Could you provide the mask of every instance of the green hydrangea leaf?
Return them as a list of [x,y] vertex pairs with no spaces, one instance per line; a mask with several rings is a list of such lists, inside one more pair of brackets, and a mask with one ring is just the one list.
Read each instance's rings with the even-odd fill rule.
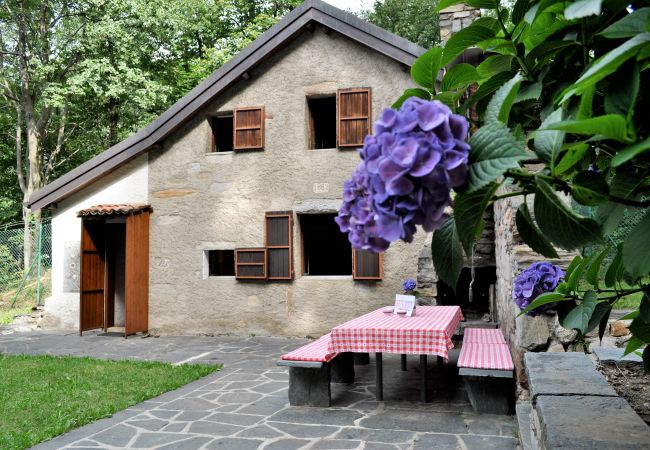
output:
[[606,138],[624,142],[627,141],[627,123],[626,118],[618,114],[608,114],[601,116],[579,120],[566,120],[555,123],[549,123],[545,128],[551,130],[559,130],[574,134],[583,135],[600,135]]
[[565,17],[570,20],[582,18],[594,15],[599,15],[601,11],[603,0],[579,0],[574,2],[567,6],[564,12]]
[[506,125],[500,122],[493,122],[482,127],[470,138],[471,151],[469,157],[468,190],[473,191],[479,189],[494,181],[502,175],[505,170],[519,166],[518,162],[528,157],[523,144],[514,137]]
[[442,64],[445,65],[449,64],[452,60],[466,49],[471,47],[482,41],[492,38],[496,35],[496,30],[474,23],[471,25],[453,34],[446,43],[442,59]]
[[541,230],[551,242],[565,249],[570,250],[582,247],[589,244],[602,242],[600,225],[592,219],[580,216],[570,209],[568,205],[561,199],[557,195],[550,185],[542,179],[538,179],[534,205],[535,219]]
[[539,128],[535,133],[534,142],[535,153],[544,161],[548,163],[553,167],[562,148],[564,141],[565,133],[562,131],[548,129],[550,125],[562,122],[564,111],[560,108],[552,112],[542,123]]
[[617,21],[598,34],[609,39],[618,39],[632,37],[640,33],[648,31],[648,26],[650,11],[650,7],[645,7],[637,10]]
[[442,65],[441,61],[443,52],[442,48],[433,47],[416,59],[411,68],[411,76],[414,81],[421,86],[431,91],[435,91],[435,84]]
[[650,272],[650,237],[650,212],[648,212],[642,220],[630,232],[623,244],[623,248],[622,257],[625,269],[629,273],[631,277],[636,278],[646,275]]
[[455,291],[457,284],[463,265],[463,253],[462,246],[457,231],[453,216],[448,216],[440,228],[433,233],[431,245],[433,263],[438,277]]
[[524,314],[541,306],[551,303],[562,301],[570,300],[570,297],[565,297],[563,294],[554,292],[548,292],[540,295],[517,315],[520,316]]
[[573,198],[578,202],[587,206],[596,206],[606,201],[609,194],[609,186],[602,176],[594,171],[582,171],[575,175],[572,181],[572,186],[571,193]]
[[593,62],[589,67],[572,86],[569,86],[563,93],[560,103],[563,103],[574,95],[578,95],[584,92],[584,90],[616,71],[623,63],[632,58],[644,47],[650,42],[650,33],[647,32],[638,34],[622,44],[618,47],[610,51]]
[[519,87],[523,79],[523,78],[518,72],[514,77],[499,88],[492,97],[486,109],[484,119],[485,123],[489,123],[499,121],[505,124],[508,123],[509,114],[519,89]]
[[639,141],[623,149],[616,153],[612,159],[611,164],[612,167],[617,167],[643,153],[650,149],[650,138],[646,138],[645,140]]
[[484,227],[483,215],[493,195],[500,184],[498,183],[492,183],[473,192],[459,192],[454,199],[454,217],[458,234],[466,254],[470,254],[472,251],[473,242],[479,237]]
[[516,214],[516,224],[519,234],[525,243],[530,246],[532,250],[549,258],[558,258],[558,255],[555,249],[542,233],[534,222],[529,210],[526,201],[520,205]]
[[569,329],[576,329],[580,331],[584,334],[585,333],[596,306],[598,299],[596,291],[587,291],[585,294],[580,304],[571,310],[566,316],[562,322],[562,327]]
[[478,81],[479,77],[478,73],[475,67],[469,64],[462,63],[454,66],[447,71],[443,78],[441,86],[442,91],[447,91],[461,87],[466,87]]

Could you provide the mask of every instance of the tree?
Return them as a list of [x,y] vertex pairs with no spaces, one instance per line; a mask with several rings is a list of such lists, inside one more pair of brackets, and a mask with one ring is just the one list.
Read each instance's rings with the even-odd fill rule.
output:
[[435,10],[438,0],[375,0],[372,10],[366,11],[361,14],[363,18],[378,26],[390,31],[423,47],[428,48],[436,44],[440,41],[438,14]]
[[40,219],[40,212],[34,213],[19,205],[51,180],[125,138],[148,123],[300,2],[296,0],[162,0],[154,2],[139,0],[5,0],[0,7],[0,126],[12,133],[0,136],[0,180],[16,177],[0,195],[0,219],[16,218],[11,211],[19,211],[25,223],[25,267],[31,259],[28,219]]

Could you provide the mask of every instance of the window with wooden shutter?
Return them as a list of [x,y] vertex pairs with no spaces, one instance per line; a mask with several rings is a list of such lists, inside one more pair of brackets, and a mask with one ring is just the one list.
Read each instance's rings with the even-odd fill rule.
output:
[[292,214],[288,212],[280,213],[267,213],[265,219],[265,243],[268,255],[268,280],[289,280],[293,279],[292,242]]
[[235,151],[261,149],[264,147],[264,130],[265,112],[264,107],[243,107],[234,109],[234,143],[233,147]]
[[235,275],[237,279],[266,280],[267,278],[267,265],[268,257],[266,248],[239,248],[235,250]]
[[365,136],[370,134],[371,120],[372,115],[371,110],[371,90],[368,88],[357,88],[353,89],[338,90],[337,94],[338,100],[338,147],[362,147]]
[[374,253],[368,250],[359,250],[353,249],[353,279],[358,280],[383,280],[383,254]]

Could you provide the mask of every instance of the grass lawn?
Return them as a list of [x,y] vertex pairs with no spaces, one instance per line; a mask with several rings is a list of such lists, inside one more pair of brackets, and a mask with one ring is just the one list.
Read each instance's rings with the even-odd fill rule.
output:
[[175,367],[167,363],[131,361],[112,361],[73,357],[37,356],[14,356],[0,355],[0,449],[6,450],[27,448],[77,427],[110,415],[138,403],[177,388],[220,369],[214,365],[183,365]]

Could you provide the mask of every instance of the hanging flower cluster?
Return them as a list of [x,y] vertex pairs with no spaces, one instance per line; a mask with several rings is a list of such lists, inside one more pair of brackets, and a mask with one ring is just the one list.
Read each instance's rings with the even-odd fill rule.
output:
[[[563,279],[565,272],[559,267],[547,262],[538,262],[533,264],[518,275],[514,280],[513,297],[516,304],[522,310],[524,309],[541,294],[553,291]],[[528,312],[527,314],[534,316],[540,313],[554,308],[557,303],[548,303]]]
[[366,137],[360,155],[363,161],[344,185],[343,202],[336,220],[342,232],[347,232],[353,248],[384,252],[392,242],[400,239],[411,243],[418,224],[427,232],[438,228],[444,222],[444,209],[451,203],[450,190],[461,186],[466,182],[469,147],[466,141],[468,132],[468,123],[465,117],[452,113],[448,107],[439,101],[427,101],[413,97],[404,102],[399,111],[387,107],[375,124],[375,134]]

